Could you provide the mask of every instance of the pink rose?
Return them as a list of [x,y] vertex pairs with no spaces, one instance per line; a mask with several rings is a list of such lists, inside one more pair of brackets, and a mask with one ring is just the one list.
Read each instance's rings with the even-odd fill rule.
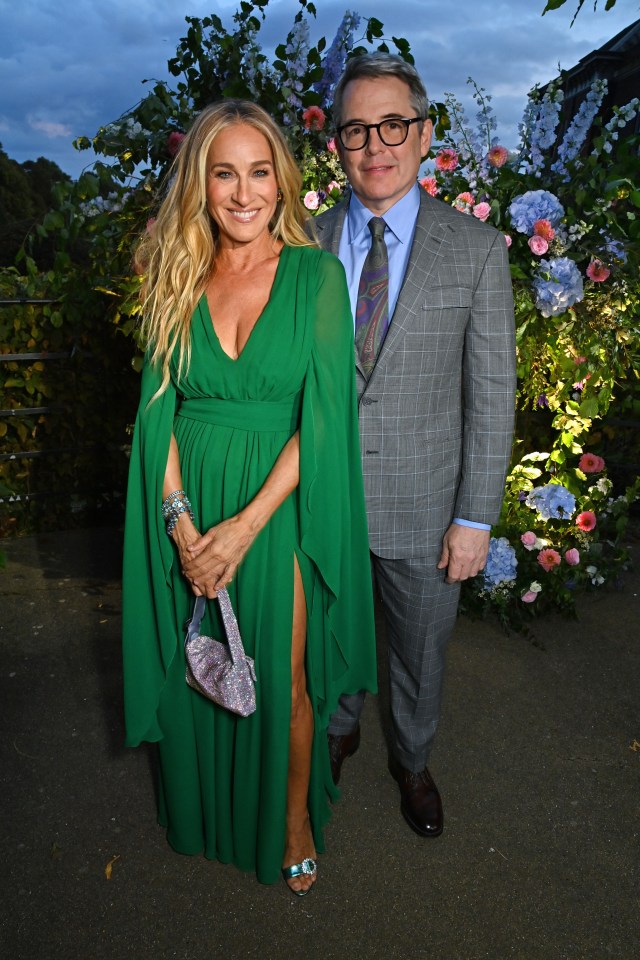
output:
[[435,159],[435,166],[437,170],[445,172],[452,172],[458,165],[459,161],[457,152],[450,148],[443,148],[437,155]]
[[305,207],[310,210],[314,210],[318,209],[319,203],[319,197],[317,191],[309,191],[304,195],[303,202]]
[[331,138],[327,141],[326,146],[328,151],[332,153],[336,153],[337,151],[335,138]]
[[535,255],[541,256],[547,252],[548,248],[548,243],[542,236],[534,235],[528,240],[528,246]]
[[576,526],[584,532],[589,532],[595,528],[597,523],[596,516],[592,511],[583,511],[576,517]]
[[506,148],[498,145],[490,149],[487,155],[487,160],[490,166],[497,168],[502,167],[506,162],[508,158],[508,152]]
[[561,563],[561,556],[557,551],[551,548],[548,548],[541,551],[538,555],[537,560],[538,562],[546,572],[550,572],[555,567]]
[[521,535],[520,539],[524,546],[528,549],[530,549],[536,545],[537,539],[536,535],[531,531],[527,531]]
[[436,196],[438,192],[438,187],[436,179],[434,176],[427,176],[419,180],[419,184],[424,188],[426,192],[432,196]]
[[318,106],[309,106],[302,114],[302,117],[304,126],[307,131],[320,131],[325,127],[326,117],[322,109]]
[[521,600],[525,603],[531,603],[535,601],[537,597],[538,593],[531,591],[527,591],[522,595]]
[[571,566],[575,566],[579,564],[580,560],[580,554],[578,548],[571,548],[566,550],[564,556],[566,562]]
[[489,216],[491,212],[491,207],[489,203],[485,202],[477,203],[473,208],[473,216],[484,222]]
[[327,194],[331,194],[334,190],[341,194],[342,190],[340,184],[336,181],[332,181],[327,185],[326,192]]
[[602,471],[605,466],[605,462],[603,458],[594,454],[588,453],[584,453],[580,459],[579,464],[579,469],[586,473],[597,473]]
[[507,234],[503,234],[508,249],[509,248],[510,248],[513,242],[511,236]]
[[548,219],[538,219],[533,226],[533,234],[544,238],[547,242],[551,242],[555,236],[555,230]]
[[599,260],[594,258],[590,263],[586,270],[586,275],[594,282],[605,282],[610,275],[610,271],[608,267]]
[[167,137],[166,148],[167,152],[171,157],[175,157],[186,135],[183,133],[178,131],[174,131]]

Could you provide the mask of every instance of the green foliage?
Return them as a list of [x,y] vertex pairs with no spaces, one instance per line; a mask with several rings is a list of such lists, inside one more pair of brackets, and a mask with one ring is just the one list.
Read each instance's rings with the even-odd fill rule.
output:
[[[89,298],[41,304],[19,303],[0,309],[0,405],[0,435],[3,458],[0,463],[0,535],[27,530],[60,528],[109,515],[111,519],[121,508],[127,466],[126,445],[128,439],[126,429],[139,387],[130,365],[131,346],[105,320],[104,312]],[[25,260],[26,276],[20,276],[15,268],[0,270],[0,299],[48,299],[56,280],[54,273],[39,274],[32,260]],[[37,359],[2,360],[2,355],[37,354]],[[33,411],[10,416],[7,411]]]

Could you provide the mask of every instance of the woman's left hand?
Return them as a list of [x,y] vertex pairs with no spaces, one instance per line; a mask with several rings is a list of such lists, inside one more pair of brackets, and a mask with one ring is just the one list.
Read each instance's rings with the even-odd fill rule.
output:
[[240,514],[211,528],[186,549],[191,559],[183,563],[184,574],[210,599],[216,598],[217,591],[226,586],[233,578],[239,565],[254,541],[257,531],[253,531],[250,525]]

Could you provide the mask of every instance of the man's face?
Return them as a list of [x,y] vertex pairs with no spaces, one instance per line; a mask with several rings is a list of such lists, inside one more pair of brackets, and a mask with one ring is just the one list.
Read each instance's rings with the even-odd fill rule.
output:
[[[420,134],[417,123],[410,125],[406,141],[398,146],[387,146],[381,142],[377,130],[370,130],[368,142],[364,148],[356,151],[346,151],[337,139],[337,146],[341,163],[356,196],[372,213],[381,216],[408,192],[416,181],[421,160],[428,152],[431,139],[432,125],[430,121],[426,121]],[[411,104],[409,88],[405,82],[395,77],[361,78],[350,81],[345,88],[341,124],[358,122],[366,124],[377,123],[390,118],[413,118],[416,112]]]

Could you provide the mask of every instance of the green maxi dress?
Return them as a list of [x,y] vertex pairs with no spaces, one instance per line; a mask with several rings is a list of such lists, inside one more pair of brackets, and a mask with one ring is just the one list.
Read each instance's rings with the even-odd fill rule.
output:
[[[283,247],[269,300],[237,361],[221,350],[204,295],[192,316],[190,369],[178,385],[174,366],[170,387],[150,404],[161,380],[158,370],[146,363],[132,448],[126,518],[123,581],[123,648],[127,745],[157,740],[159,751],[159,819],[174,850],[233,863],[269,884],[279,877],[284,846],[291,688],[291,648],[294,555],[300,566],[307,608],[306,675],[315,721],[308,806],[316,847],[323,851],[322,829],[329,817],[329,802],[338,795],[331,778],[326,735],[329,718],[342,693],[377,688],[372,594],[355,399],[352,323],[344,271],[336,257],[312,247]],[[193,505],[196,526],[202,531],[235,514],[260,490],[284,445],[300,429],[300,483],[258,535],[229,588],[247,654],[255,658],[257,710],[248,718],[237,717],[201,696],[185,683],[184,626],[195,598],[179,569],[174,545],[166,535],[161,515],[162,487],[172,429],[179,448],[183,486]],[[202,632],[224,638],[215,600],[209,602]]]

